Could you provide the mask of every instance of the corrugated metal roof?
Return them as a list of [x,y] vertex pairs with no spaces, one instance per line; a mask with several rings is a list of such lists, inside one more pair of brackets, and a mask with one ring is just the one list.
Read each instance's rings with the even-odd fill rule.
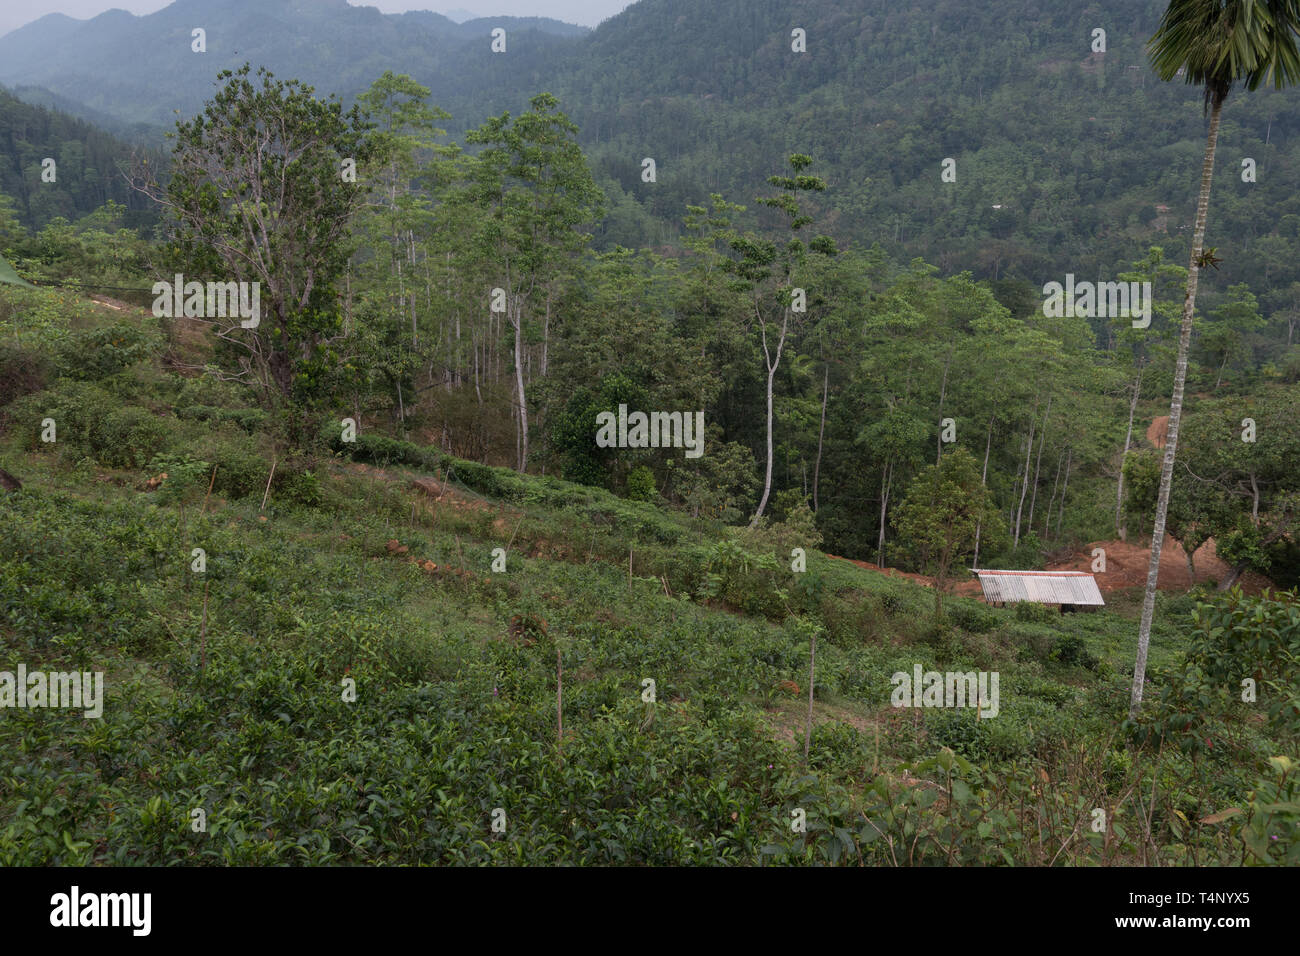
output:
[[1102,606],[1104,602],[1093,575],[1087,572],[1069,571],[1045,572],[977,569],[974,573],[978,576],[986,601],[1009,603],[1024,601],[1048,604],[1064,604]]

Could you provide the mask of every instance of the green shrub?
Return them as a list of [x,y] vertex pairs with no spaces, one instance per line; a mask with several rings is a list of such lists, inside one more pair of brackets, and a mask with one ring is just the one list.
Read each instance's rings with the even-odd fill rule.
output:
[[0,343],[0,408],[8,405],[17,398],[43,390],[54,372],[53,364],[45,352],[34,348],[14,344]]
[[166,454],[157,454],[148,462],[148,470],[152,475],[167,474],[167,478],[157,490],[159,503],[171,502],[193,496],[206,490],[210,476],[212,467],[209,462],[192,458],[186,455]]
[[809,755],[809,766],[813,769],[861,776],[864,767],[870,763],[870,758],[859,731],[848,723],[836,721],[817,724],[813,727]]
[[167,422],[148,410],[131,405],[109,413],[92,433],[91,444],[95,459],[107,468],[142,468],[156,454],[167,447],[172,437],[172,431]]
[[952,623],[970,633],[975,634],[986,633],[993,630],[998,624],[998,618],[991,609],[972,601],[959,601],[951,601],[946,607],[947,614]]
[[629,472],[626,481],[627,498],[635,501],[648,502],[654,501],[658,495],[653,472],[650,468],[644,465],[638,465]]
[[214,493],[229,498],[240,498],[263,493],[272,463],[271,458],[260,451],[257,440],[230,423],[223,423],[220,427],[201,437],[194,443],[193,452],[195,457],[217,466]]
[[277,468],[271,492],[279,500],[288,501],[312,507],[318,506],[322,500],[322,492],[319,476],[310,470],[292,463],[287,463]]
[[206,405],[178,405],[176,409],[177,417],[184,420],[193,420],[215,422],[231,422],[250,434],[254,434],[264,429],[268,416],[264,410],[253,408],[228,408]]
[[1059,620],[1060,615],[1058,609],[1054,607],[1037,603],[1032,601],[1019,601],[1014,606],[1014,616],[1017,621],[1031,623],[1050,624]]
[[56,354],[56,363],[59,373],[74,380],[95,381],[109,377],[148,357],[159,345],[159,337],[136,326],[122,322],[73,331],[60,345]]
[[[25,449],[54,451],[70,456],[88,456],[92,453],[93,435],[100,425],[120,403],[100,387],[86,383],[64,381],[49,389],[17,399],[10,407],[11,420],[17,428]],[[56,441],[51,445],[42,441],[42,421],[47,418],[54,419]]]
[[1076,634],[1070,634],[1059,638],[1055,642],[1049,655],[1050,659],[1064,666],[1073,666],[1082,667],[1089,670],[1097,670],[1099,659],[1090,653],[1082,637]]

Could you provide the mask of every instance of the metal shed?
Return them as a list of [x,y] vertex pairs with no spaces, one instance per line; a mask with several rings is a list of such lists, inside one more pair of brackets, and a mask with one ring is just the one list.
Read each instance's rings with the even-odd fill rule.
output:
[[1026,601],[1044,604],[1056,604],[1065,609],[1077,606],[1103,606],[1104,602],[1092,573],[1076,571],[1025,571],[976,569],[975,573],[979,580],[987,603],[1005,604]]

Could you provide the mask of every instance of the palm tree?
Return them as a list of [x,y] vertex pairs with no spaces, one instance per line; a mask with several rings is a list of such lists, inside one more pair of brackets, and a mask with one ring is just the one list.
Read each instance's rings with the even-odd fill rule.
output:
[[1270,79],[1278,89],[1300,81],[1300,52],[1297,48],[1297,35],[1300,31],[1300,0],[1172,0],[1148,46],[1153,69],[1166,82],[1183,72],[1187,83],[1203,85],[1209,123],[1182,319],[1165,454],[1163,460],[1131,696],[1130,717],[1136,717],[1141,703],[1157,580],[1177,444],[1199,268],[1204,265],[1203,244],[1210,189],[1222,106],[1233,84],[1239,81],[1251,92]]

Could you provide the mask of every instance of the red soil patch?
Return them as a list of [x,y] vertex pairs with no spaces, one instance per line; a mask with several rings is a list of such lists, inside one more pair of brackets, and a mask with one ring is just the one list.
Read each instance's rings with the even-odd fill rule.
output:
[[[1051,564],[1046,570],[1092,572],[1093,550],[1099,547],[1105,551],[1106,572],[1094,574],[1100,591],[1109,592],[1145,587],[1150,557],[1150,548],[1117,540],[1093,542],[1067,560]],[[1181,544],[1171,536],[1166,537],[1161,553],[1160,570],[1157,586],[1160,590],[1187,591],[1196,583],[1205,582],[1217,583],[1227,577],[1232,569],[1216,555],[1213,538],[1194,553],[1196,573],[1194,581],[1190,573]],[[861,568],[897,578],[906,578],[925,587],[935,587],[932,577],[882,567],[872,563],[828,554],[832,558],[849,561]],[[950,584],[949,593],[977,598],[983,593],[980,584],[973,576],[967,579],[965,570],[958,570]],[[1266,577],[1246,571],[1237,582],[1247,594],[1256,594],[1273,585]]]
[[[1146,433],[1147,440],[1157,449],[1162,449],[1166,444],[1169,422],[1169,416],[1165,415],[1154,418]],[[1162,576],[1163,574],[1163,552],[1162,554]]]
[[[1065,562],[1052,565],[1048,570],[1067,570],[1092,571],[1092,551],[1097,548],[1105,550],[1106,572],[1094,575],[1100,590],[1104,592],[1145,587],[1150,559],[1150,546],[1113,540],[1094,542]],[[1181,543],[1171,536],[1166,536],[1162,549],[1157,587],[1162,590],[1187,591],[1196,583],[1205,582],[1217,583],[1227,577],[1231,570],[1228,564],[1217,556],[1213,539],[1209,540],[1194,553],[1195,579],[1190,573]],[[1256,594],[1272,584],[1267,578],[1247,571],[1237,581],[1246,593]]]

